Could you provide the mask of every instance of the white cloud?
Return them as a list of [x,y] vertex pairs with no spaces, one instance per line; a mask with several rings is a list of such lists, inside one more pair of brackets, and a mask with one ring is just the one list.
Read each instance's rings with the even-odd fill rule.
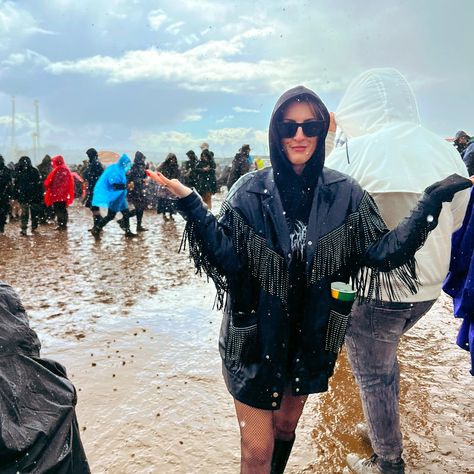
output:
[[262,138],[262,133],[249,128],[223,128],[221,129],[217,129],[209,130],[208,139],[209,143],[215,144],[221,146],[231,147],[236,148],[240,147],[244,143],[251,143],[251,148],[255,147],[252,144],[260,142]]
[[238,113],[258,113],[261,111],[256,109],[243,108],[238,106],[234,106],[236,107],[233,107],[233,110]]
[[11,53],[7,58],[0,62],[1,66],[11,67],[15,67],[25,65],[27,62],[31,65],[40,66],[48,66],[49,62],[48,58],[34,51],[28,49],[21,53]]
[[160,28],[167,19],[167,17],[166,13],[162,10],[152,10],[148,15],[148,22],[152,30],[159,30]]
[[[36,130],[36,123],[34,114],[16,113],[15,116],[15,137],[17,145],[22,143],[22,146],[31,146],[32,142],[32,135]],[[41,142],[44,143],[52,133],[64,135],[68,131],[62,127],[57,126],[42,117],[40,124],[40,128]],[[0,116],[0,130],[3,129],[2,134],[10,140],[11,140],[11,116],[7,115]]]
[[38,34],[49,35],[58,35],[58,33],[53,31],[44,29],[39,27],[34,26],[25,29],[25,33],[28,35]]
[[216,120],[216,123],[223,123],[231,120],[234,119],[234,115],[227,115],[221,118]]
[[[145,50],[128,51],[118,58],[100,55],[73,61],[64,61],[51,63],[44,69],[56,75],[68,73],[83,74],[94,76],[105,76],[108,83],[121,83],[137,81],[158,80],[169,82],[179,87],[195,91],[218,91],[230,93],[249,93],[260,91],[267,93],[281,90],[300,82],[300,78],[308,75],[306,69],[309,63],[290,58],[280,58],[275,60],[255,59],[235,60],[239,56],[243,56],[246,51],[246,40],[271,35],[273,30],[269,28],[248,30],[245,35],[239,35],[228,40],[212,40],[184,51],[164,50],[153,47]],[[200,71],[200,74],[189,74],[189,71]]]
[[243,143],[249,143],[256,154],[266,154],[268,140],[266,131],[247,128],[224,128],[209,130],[207,136],[194,136],[190,133],[185,133],[176,131],[172,131],[156,133],[144,132],[140,130],[134,130],[131,135],[131,139],[136,145],[140,149],[156,152],[174,152],[178,154],[183,154],[190,149],[196,149],[201,142],[206,141],[211,145],[211,149],[215,151],[217,156],[230,156],[233,150],[237,150],[241,147]]
[[183,41],[189,46],[198,42],[199,41],[199,37],[195,34],[190,34],[192,35],[187,35],[183,37]]
[[44,34],[54,34],[50,31],[39,27],[36,20],[27,10],[20,8],[13,1],[0,1],[0,50],[7,49],[12,46],[16,46],[25,38],[39,33]]
[[187,114],[183,119],[184,122],[192,122],[199,121],[202,119],[202,115],[196,113],[194,114]]
[[181,27],[185,24],[183,21],[179,21],[170,25],[166,28],[166,32],[167,32],[173,35],[177,35],[180,33],[181,29]]

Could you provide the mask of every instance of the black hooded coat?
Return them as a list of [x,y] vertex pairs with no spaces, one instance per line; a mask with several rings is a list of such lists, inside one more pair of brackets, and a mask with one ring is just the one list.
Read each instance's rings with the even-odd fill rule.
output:
[[20,158],[19,162],[18,162],[14,178],[14,198],[18,200],[21,204],[43,204],[43,184],[38,169],[32,166],[31,161],[29,157],[24,156]]
[[75,406],[77,401],[75,388],[67,378],[65,368],[57,362],[40,357],[40,343],[36,334],[29,326],[28,319],[17,293],[8,285],[0,280],[0,412],[1,416],[0,431],[0,474],[31,473],[86,474],[90,472],[81,441],[75,411]]
[[133,188],[128,193],[127,200],[139,209],[145,209],[147,204],[145,185],[145,179],[147,178],[146,171],[146,157],[140,151],[136,151],[133,164],[128,175],[128,182],[133,182]]
[[99,160],[97,152],[93,149],[89,149],[88,152],[89,163],[83,174],[83,179],[87,182],[85,206],[89,208],[92,207],[93,191],[96,184],[101,175],[104,171],[103,167]]
[[8,206],[12,195],[12,173],[9,168],[5,166],[3,157],[0,156],[0,207],[4,207]]
[[[436,226],[441,204],[425,196],[411,214],[392,232],[388,231],[371,197],[350,177],[324,167],[324,141],[329,124],[329,115],[325,106],[314,92],[300,86],[286,92],[277,102],[270,122],[269,145],[272,167],[246,174],[235,184],[223,205],[218,220],[209,212],[195,192],[179,201],[179,208],[188,221],[185,230],[191,256],[199,272],[203,269],[216,285],[218,306],[225,306],[219,343],[225,381],[229,391],[237,400],[254,407],[264,409],[279,409],[284,391],[289,385],[294,396],[326,391],[339,350],[343,343],[347,319],[335,311],[330,292],[331,281],[352,281],[361,297],[379,299],[380,281],[393,282],[396,277],[401,285],[392,287],[394,300],[401,290],[416,292],[416,278],[414,253],[423,243],[429,231]],[[326,122],[326,131],[318,139],[317,148],[300,175],[296,175],[282,148],[276,125],[285,104],[296,99],[311,101]],[[303,238],[293,239],[296,220],[306,227]],[[427,215],[434,216],[428,223]]]

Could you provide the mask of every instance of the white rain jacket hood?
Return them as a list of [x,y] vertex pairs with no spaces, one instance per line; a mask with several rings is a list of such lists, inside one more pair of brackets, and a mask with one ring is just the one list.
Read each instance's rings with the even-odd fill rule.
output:
[[[375,200],[388,227],[393,228],[409,213],[426,187],[454,173],[467,177],[467,170],[457,151],[443,139],[423,127],[420,123],[415,97],[405,78],[396,69],[384,68],[369,70],[359,75],[349,86],[335,113],[337,123],[348,138],[347,146],[336,148],[326,159],[326,165],[353,177],[370,193]],[[406,302],[426,301],[438,298],[449,264],[452,233],[461,226],[469,196],[469,191],[456,194],[452,202],[443,204],[437,228],[431,232],[425,244],[415,255],[421,287],[417,294],[402,299]],[[349,164],[345,153],[349,153]]]
[[337,125],[348,138],[347,148],[350,164],[346,155],[346,147],[336,148],[326,160],[326,165],[350,175],[360,181],[360,177],[364,175],[363,187],[370,192],[421,192],[429,185],[455,172],[463,176],[467,176],[466,168],[455,149],[448,143],[433,133],[421,126],[416,101],[411,88],[404,77],[397,70],[390,68],[370,69],[359,75],[349,86],[335,113]]

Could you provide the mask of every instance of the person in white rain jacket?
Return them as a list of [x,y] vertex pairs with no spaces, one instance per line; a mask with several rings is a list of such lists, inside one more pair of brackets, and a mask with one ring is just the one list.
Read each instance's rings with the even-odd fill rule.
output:
[[[427,185],[455,173],[467,177],[467,170],[454,147],[421,125],[413,91],[403,76],[395,68],[369,69],[355,78],[349,86],[335,113],[336,123],[347,139],[345,145],[335,149],[326,160],[327,166],[350,175],[373,197],[388,227],[392,230],[414,206]],[[351,325],[346,336],[346,344],[350,362],[359,387],[367,425],[361,425],[359,429],[366,427],[374,452],[370,458],[364,460],[355,454],[348,454],[347,463],[353,473],[404,473],[403,449],[399,418],[399,368],[397,358],[397,349],[401,336],[428,312],[438,297],[449,266],[452,233],[461,226],[469,198],[469,191],[463,191],[456,194],[451,202],[444,202],[438,226],[429,236],[425,244],[415,255],[419,280],[419,291],[415,294],[405,295],[395,287],[382,287],[382,301],[354,305]],[[389,302],[388,294],[399,293],[398,302]]]

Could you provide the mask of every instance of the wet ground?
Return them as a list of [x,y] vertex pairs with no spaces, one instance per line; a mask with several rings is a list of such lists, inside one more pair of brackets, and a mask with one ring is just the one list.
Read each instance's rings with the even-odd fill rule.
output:
[[[43,344],[42,356],[56,359],[65,365],[78,391],[78,416],[83,441],[93,473],[239,473],[239,434],[232,403],[223,383],[217,344],[220,314],[212,310],[215,289],[205,279],[195,275],[186,255],[178,253],[183,225],[181,217],[166,222],[150,210],[145,216],[144,225],[151,230],[132,240],[125,239],[118,225],[112,222],[105,228],[103,238],[97,243],[86,229],[92,225],[89,211],[75,205],[70,211],[69,231],[61,234],[52,225],[41,226],[37,235],[20,238],[18,221],[7,225],[6,234],[0,236],[0,278],[11,284],[19,293]],[[449,298],[442,296],[430,313],[405,337],[400,348],[402,375],[402,424],[408,473],[474,473],[474,414],[473,379],[469,372],[469,356],[453,344],[459,323],[453,316]],[[354,424],[363,419],[357,391],[343,351],[328,393],[310,397],[301,420],[287,473],[341,473],[347,451],[370,454],[370,449],[355,432]]]

